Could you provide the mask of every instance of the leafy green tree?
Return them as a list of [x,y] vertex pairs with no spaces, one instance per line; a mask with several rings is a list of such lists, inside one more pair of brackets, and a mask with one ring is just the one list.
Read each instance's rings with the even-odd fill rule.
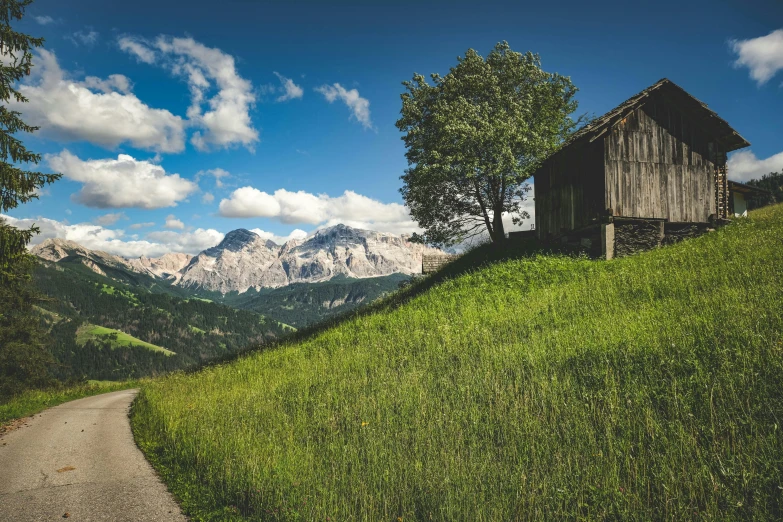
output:
[[773,172],[764,175],[759,179],[749,180],[748,185],[760,188],[769,191],[769,195],[761,196],[751,196],[748,202],[750,209],[759,208],[777,202],[783,202],[783,171],[779,172]]
[[[26,230],[16,229],[0,219],[0,383],[0,395],[7,395],[24,387],[39,385],[47,380],[46,364],[51,361],[38,320],[32,308],[35,296],[30,283],[30,274],[34,266],[34,259],[26,252],[26,245],[39,230],[36,226]],[[33,0],[0,0],[0,114],[0,214],[38,197],[37,190],[58,179],[59,175],[24,170],[24,164],[38,164],[41,155],[29,152],[16,135],[21,132],[31,133],[38,129],[23,123],[20,112],[9,109],[9,102],[23,103],[28,101],[16,87],[17,82],[30,73],[32,65],[32,49],[43,45],[43,39],[31,37],[13,30],[10,22],[22,19],[25,9]]]
[[470,48],[446,76],[431,74],[432,86],[419,73],[403,83],[407,90],[402,95],[401,117],[395,124],[402,131],[409,167],[401,178],[404,183],[401,192],[412,216],[424,230],[424,235],[414,235],[414,240],[441,246],[447,246],[486,232],[494,243],[506,238],[502,217],[507,212],[517,224],[530,216],[521,209],[530,185],[525,183],[543,159],[557,149],[582,120],[570,117],[577,110],[576,89],[569,77],[543,71],[538,54],[513,52],[505,41],[497,44],[485,59]]

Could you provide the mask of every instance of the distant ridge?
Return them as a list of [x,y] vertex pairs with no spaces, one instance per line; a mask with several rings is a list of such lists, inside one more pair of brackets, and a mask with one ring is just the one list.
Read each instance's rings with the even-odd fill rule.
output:
[[90,250],[72,241],[60,239],[49,239],[31,249],[32,253],[43,259],[57,263],[66,258],[79,258],[84,265],[104,276],[106,267],[117,268],[144,274],[184,287],[222,293],[236,292],[243,293],[250,289],[276,288],[295,283],[323,282],[339,275],[351,278],[379,277],[397,273],[411,275],[421,272],[422,255],[441,252],[436,249],[410,242],[409,236],[359,229],[339,224],[318,231],[309,238],[290,240],[281,246],[246,229],[237,229],[228,233],[218,245],[207,249],[195,256],[179,253],[170,253],[158,258],[141,257],[130,259],[99,251]]

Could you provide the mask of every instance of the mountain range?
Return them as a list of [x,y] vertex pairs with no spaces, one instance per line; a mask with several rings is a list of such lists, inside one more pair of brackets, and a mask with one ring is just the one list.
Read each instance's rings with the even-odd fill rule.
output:
[[219,244],[194,256],[182,253],[169,253],[157,258],[142,257],[129,259],[104,252],[90,250],[72,241],[60,239],[49,239],[32,248],[31,252],[41,258],[55,263],[75,259],[98,274],[106,276],[107,267],[142,274],[188,290],[212,292],[223,294],[284,287],[294,283],[315,283],[327,281],[339,276],[351,279],[364,279],[398,274],[411,275],[421,272],[422,255],[442,253],[441,251],[411,242],[408,236],[357,229],[342,224],[320,230],[306,239],[292,239],[281,246],[244,228],[229,232]]

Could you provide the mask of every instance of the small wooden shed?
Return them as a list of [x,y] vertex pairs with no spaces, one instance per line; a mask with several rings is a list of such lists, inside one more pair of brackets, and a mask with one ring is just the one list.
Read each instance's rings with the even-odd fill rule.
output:
[[731,205],[726,166],[727,153],[751,145],[712,110],[668,79],[662,79],[575,133],[561,149],[546,160],[534,175],[536,236],[540,239],[550,240],[576,241],[607,257],[664,244],[669,234],[674,239],[706,230],[709,224],[730,217]]
[[745,184],[733,181],[729,181],[730,203],[730,216],[737,217],[746,217],[747,215],[749,200],[753,198],[763,201],[771,201],[771,195],[769,191]]

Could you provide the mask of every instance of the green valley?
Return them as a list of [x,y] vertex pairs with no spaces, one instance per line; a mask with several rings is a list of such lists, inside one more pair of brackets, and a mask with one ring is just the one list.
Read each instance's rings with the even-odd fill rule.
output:
[[245,349],[248,345],[273,341],[286,333],[287,327],[254,312],[239,310],[198,298],[182,299],[178,292],[157,284],[150,277],[114,270],[115,279],[109,278],[107,267],[102,267],[106,277],[87,268],[79,261],[59,263],[40,262],[34,274],[35,285],[47,299],[36,307],[41,321],[48,329],[52,353],[58,364],[51,370],[57,378],[65,380],[100,379],[117,380],[158,375],[167,371],[189,368],[214,358],[227,356]]

